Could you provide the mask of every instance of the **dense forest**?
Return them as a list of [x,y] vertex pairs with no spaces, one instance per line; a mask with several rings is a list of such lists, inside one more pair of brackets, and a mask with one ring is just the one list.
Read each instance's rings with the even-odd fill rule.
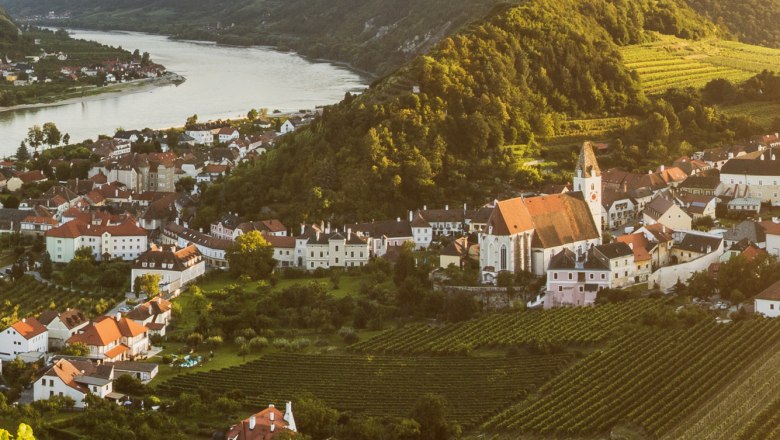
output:
[[[641,42],[647,29],[696,39],[715,32],[711,24],[675,2],[587,0],[551,2],[540,0],[513,7],[505,6],[492,17],[440,42],[430,53],[415,60],[396,73],[376,82],[368,92],[358,97],[347,96],[344,101],[325,110],[324,116],[310,127],[283,138],[281,145],[256,164],[238,168],[226,182],[212,186],[205,194],[199,219],[205,225],[223,210],[253,215],[268,207],[291,222],[324,218],[365,220],[396,215],[421,205],[484,203],[485,199],[540,183],[539,171],[521,166],[518,159],[538,152],[537,136],[554,135],[556,118],[563,114],[581,116],[631,115],[655,117],[651,104],[642,93],[636,76],[623,67],[617,45]],[[644,127],[664,129],[652,119]]]
[[742,0],[738,1],[718,0],[686,0],[691,7],[720,26],[726,29],[741,41],[748,43],[772,47],[780,47],[780,28],[777,24],[780,19],[780,0]]
[[32,41],[24,38],[20,35],[19,30],[6,11],[0,8],[0,63],[4,56],[15,57],[23,54],[30,53],[33,46]]

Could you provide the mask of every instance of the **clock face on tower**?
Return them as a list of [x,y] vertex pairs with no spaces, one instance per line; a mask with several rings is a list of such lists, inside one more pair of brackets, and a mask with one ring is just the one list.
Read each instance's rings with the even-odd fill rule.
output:
[[597,199],[597,195],[596,193],[592,193],[591,196],[592,201],[596,201]]

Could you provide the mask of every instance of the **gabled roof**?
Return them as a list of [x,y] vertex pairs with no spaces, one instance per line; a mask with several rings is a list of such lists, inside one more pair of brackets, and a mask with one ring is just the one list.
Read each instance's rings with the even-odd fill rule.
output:
[[125,317],[134,321],[143,321],[151,317],[170,311],[171,307],[171,302],[161,298],[156,298],[138,306],[126,314]]
[[98,224],[93,224],[81,218],[77,218],[55,228],[45,232],[46,237],[75,238],[83,236],[100,236],[107,232],[113,236],[146,236],[147,232],[136,224],[135,220],[130,216],[125,216],[117,221],[109,218],[102,218]]
[[603,262],[597,258],[593,257],[592,250],[588,252],[588,254],[581,257],[580,263],[578,266],[578,258],[576,254],[569,249],[564,249],[552,257],[548,266],[548,270],[580,269],[595,270],[602,270],[609,271],[609,267]]
[[23,337],[28,340],[41,334],[47,331],[46,327],[34,317],[31,316],[16,322],[11,327],[19,333]]
[[633,255],[633,251],[629,245],[623,242],[618,241],[613,243],[599,245],[595,247],[599,252],[607,258],[611,260],[612,259],[630,256]]
[[578,241],[600,238],[599,230],[595,224],[588,204],[583,200],[580,192],[570,192],[570,193],[528,198],[523,201],[529,213],[534,230],[533,245],[537,247],[550,248]]
[[630,245],[634,255],[635,262],[646,261],[651,259],[651,255],[650,253],[655,245],[648,240],[643,233],[635,233],[619,236],[615,239],[618,241]]
[[529,212],[522,197],[497,202],[492,214],[487,224],[487,230],[493,235],[512,235],[518,233],[532,230],[534,226]]
[[720,237],[691,233],[687,233],[679,243],[673,247],[683,250],[700,253],[709,253],[718,249],[722,241]]
[[776,301],[780,301],[780,281],[773,284],[757,295],[754,299],[769,300]]
[[77,383],[75,379],[82,375],[81,371],[75,367],[72,363],[64,359],[60,359],[45,372],[44,376],[59,378],[64,384],[82,393],[86,394],[89,390],[84,386]]
[[[133,266],[136,269],[142,269],[152,267],[158,270],[165,268],[165,270],[174,270],[180,272],[186,270],[192,261],[198,261],[202,259],[201,253],[198,250],[196,245],[192,244],[183,248],[178,249],[174,246],[167,245],[159,246],[152,244],[149,249],[138,257]],[[163,266],[164,264],[169,266]]]
[[657,220],[664,215],[664,214],[675,206],[673,202],[662,196],[658,196],[645,206],[643,213],[655,220]]

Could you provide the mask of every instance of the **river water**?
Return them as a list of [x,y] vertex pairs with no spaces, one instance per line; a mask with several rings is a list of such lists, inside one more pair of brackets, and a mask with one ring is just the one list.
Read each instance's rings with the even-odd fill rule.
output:
[[111,93],[88,98],[80,102],[0,112],[0,156],[13,155],[30,126],[53,121],[63,133],[70,133],[72,142],[95,137],[99,134],[113,134],[117,128],[133,129],[181,126],[189,115],[197,114],[200,121],[242,116],[251,108],[268,108],[269,110],[294,111],[337,102],[349,91],[358,91],[366,88],[367,79],[346,68],[323,62],[311,62],[293,53],[284,53],[261,47],[244,48],[220,46],[207,42],[175,41],[163,36],[139,33],[72,30],[74,38],[92,40],[108,45],[149,52],[153,61],[164,65],[168,70],[184,76],[187,80],[179,85],[169,85],[145,89],[131,93]]

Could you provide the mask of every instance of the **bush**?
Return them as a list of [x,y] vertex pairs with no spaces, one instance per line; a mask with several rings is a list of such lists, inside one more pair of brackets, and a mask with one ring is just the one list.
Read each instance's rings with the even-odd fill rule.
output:
[[310,346],[311,345],[311,341],[307,338],[301,337],[299,337],[294,339],[291,343],[291,347],[298,350],[302,350]]
[[353,344],[359,341],[359,337],[355,330],[351,327],[344,326],[339,329],[338,334],[347,344]]
[[208,346],[212,348],[216,348],[222,345],[223,343],[223,338],[218,335],[214,335],[216,336],[211,336],[207,338],[205,342]]
[[169,354],[166,354],[162,356],[162,360],[163,364],[170,365],[173,361],[173,356]]
[[256,352],[260,352],[269,345],[267,338],[259,336],[256,336],[249,341],[249,346],[251,351]]
[[246,338],[242,336],[236,336],[234,339],[234,344],[238,346],[241,346],[245,344],[246,342]]
[[290,351],[292,347],[290,341],[284,338],[275,338],[272,343],[272,345],[276,348],[280,350],[286,351]]

